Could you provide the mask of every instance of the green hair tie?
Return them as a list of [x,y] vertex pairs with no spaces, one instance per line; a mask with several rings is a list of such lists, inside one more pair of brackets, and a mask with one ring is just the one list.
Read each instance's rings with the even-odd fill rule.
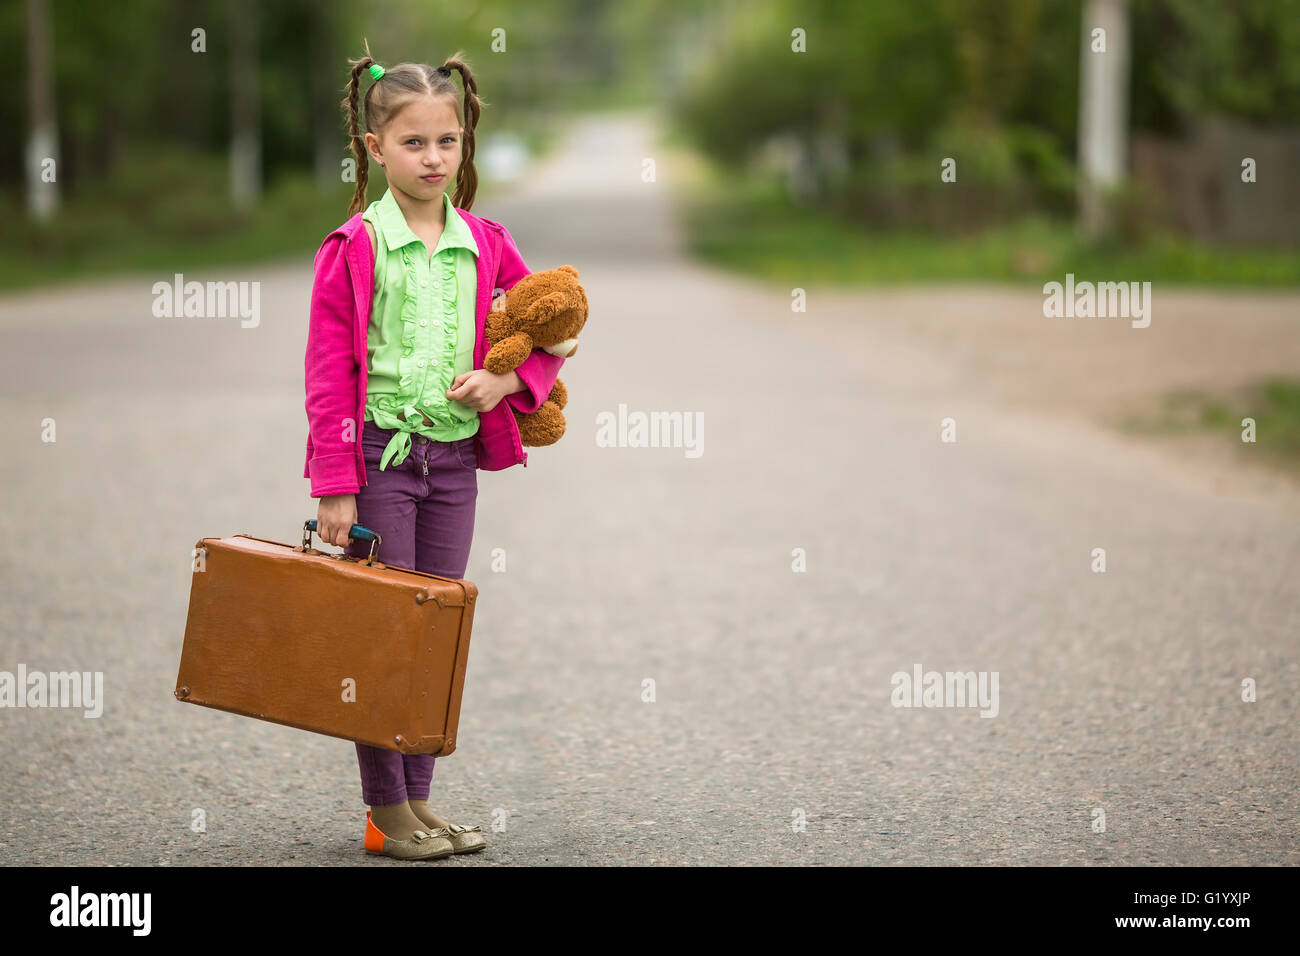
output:
[[385,69],[377,63],[370,65],[369,70],[374,80],[378,80],[385,74]]

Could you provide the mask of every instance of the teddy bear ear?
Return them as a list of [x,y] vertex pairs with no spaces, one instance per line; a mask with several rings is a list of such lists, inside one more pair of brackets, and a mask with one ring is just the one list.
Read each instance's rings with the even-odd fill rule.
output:
[[557,271],[565,271],[571,274],[576,279],[579,275],[578,270],[571,265],[565,264],[567,265],[560,266]]

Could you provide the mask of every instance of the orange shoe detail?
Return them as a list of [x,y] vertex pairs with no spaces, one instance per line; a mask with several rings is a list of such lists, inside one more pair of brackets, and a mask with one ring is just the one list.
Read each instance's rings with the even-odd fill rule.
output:
[[364,848],[368,851],[376,853],[382,853],[384,842],[387,836],[380,831],[371,819],[371,811],[367,810],[366,817],[367,822],[364,839]]

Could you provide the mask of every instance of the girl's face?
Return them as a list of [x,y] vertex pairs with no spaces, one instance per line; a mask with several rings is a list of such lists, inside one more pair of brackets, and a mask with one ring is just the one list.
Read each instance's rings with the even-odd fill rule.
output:
[[380,139],[370,132],[364,136],[368,150],[384,166],[389,186],[419,200],[441,200],[442,195],[455,178],[461,162],[463,129],[456,108],[448,98],[427,96],[412,100],[395,115]]

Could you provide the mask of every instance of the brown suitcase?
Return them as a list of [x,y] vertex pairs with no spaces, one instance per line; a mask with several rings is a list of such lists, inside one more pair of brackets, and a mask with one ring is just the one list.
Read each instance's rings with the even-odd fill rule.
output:
[[473,583],[385,565],[377,561],[378,534],[353,524],[350,537],[373,541],[368,559],[321,552],[309,544],[315,519],[305,523],[302,545],[295,546],[242,534],[201,540],[196,544],[189,608],[175,696],[184,701],[402,752],[447,756],[454,751],[477,588]]

